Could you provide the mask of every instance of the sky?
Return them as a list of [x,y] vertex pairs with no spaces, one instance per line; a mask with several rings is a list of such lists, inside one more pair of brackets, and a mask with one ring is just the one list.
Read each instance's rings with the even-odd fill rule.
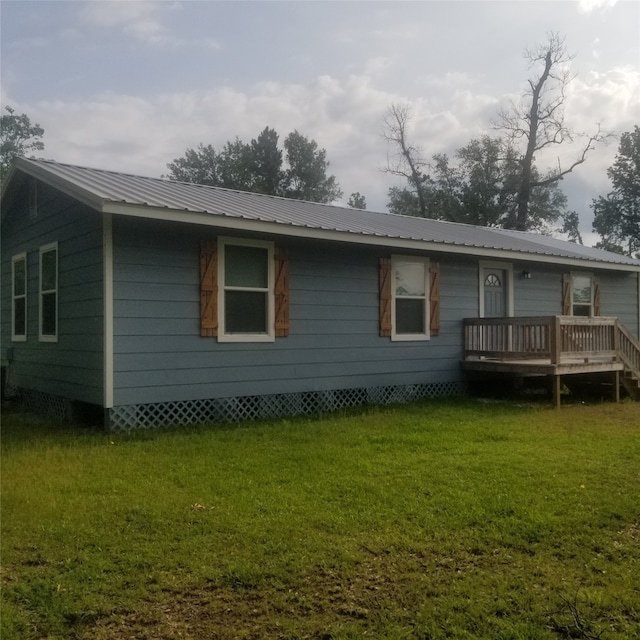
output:
[[[169,173],[166,165],[202,142],[219,148],[237,136],[247,143],[268,126],[278,131],[281,141],[295,129],[325,148],[330,167],[345,195],[362,192],[370,210],[386,211],[388,188],[402,181],[383,172],[389,150],[382,134],[384,114],[391,104],[407,105],[411,110],[410,137],[428,159],[439,152],[451,155],[475,137],[496,133],[492,128],[500,108],[519,100],[536,71],[528,67],[525,51],[545,42],[550,32],[564,36],[575,78],[568,87],[565,121],[575,132],[590,133],[599,126],[618,135],[640,124],[640,4],[637,0],[437,1],[258,1],[168,0],[163,2],[28,0],[0,0],[0,96],[3,109],[8,104],[45,128],[43,157],[61,162],[156,177]],[[606,171],[614,161],[619,141],[615,138],[598,148],[562,184],[571,208],[579,213],[585,243],[592,244],[590,200],[611,190]],[[579,141],[535,158],[541,170],[570,164],[579,151]]]

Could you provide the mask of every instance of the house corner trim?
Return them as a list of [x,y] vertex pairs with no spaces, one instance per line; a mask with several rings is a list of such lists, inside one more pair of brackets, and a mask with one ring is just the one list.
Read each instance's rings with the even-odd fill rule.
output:
[[103,269],[104,331],[103,346],[104,360],[103,383],[104,387],[103,396],[104,409],[113,408],[114,367],[113,294],[113,251],[112,228],[112,214],[104,214],[103,223]]

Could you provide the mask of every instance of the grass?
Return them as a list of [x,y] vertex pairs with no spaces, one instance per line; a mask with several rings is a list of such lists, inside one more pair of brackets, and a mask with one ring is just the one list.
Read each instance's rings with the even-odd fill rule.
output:
[[309,419],[129,435],[97,433],[48,424],[24,412],[3,415],[2,460],[2,639],[231,639],[470,638],[505,639],[598,638],[611,640],[640,638],[640,405],[631,403],[565,407],[561,410],[468,401],[427,403]]

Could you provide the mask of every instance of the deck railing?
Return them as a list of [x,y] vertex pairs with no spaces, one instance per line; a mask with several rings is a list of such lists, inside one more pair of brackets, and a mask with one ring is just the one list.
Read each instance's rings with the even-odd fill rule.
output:
[[640,344],[630,332],[624,324],[618,322],[617,341],[617,345],[619,357],[623,361],[626,370],[630,372],[633,378],[640,381]]
[[476,318],[464,319],[464,358],[477,357],[506,359],[537,358],[550,358],[551,352],[555,317],[543,317]]
[[604,317],[544,316],[540,317],[475,318],[464,319],[464,358],[482,357],[505,360],[514,359],[549,359],[552,364],[559,364],[562,359],[574,358],[616,357],[624,342],[631,359],[633,353],[632,342],[633,338],[629,333],[626,337],[619,331],[617,318]]
[[546,316],[542,317],[478,318],[464,319],[464,360],[476,359],[510,361],[537,359],[544,360],[554,365],[574,364],[581,359],[586,363],[617,361],[623,365],[624,373],[621,381],[633,397],[640,400],[640,343],[617,318],[605,317]]

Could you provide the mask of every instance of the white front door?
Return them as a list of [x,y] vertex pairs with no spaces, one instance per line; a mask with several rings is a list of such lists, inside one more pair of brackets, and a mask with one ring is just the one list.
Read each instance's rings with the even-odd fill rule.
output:
[[484,317],[503,317],[507,316],[507,271],[504,269],[484,267],[482,272],[484,311]]

